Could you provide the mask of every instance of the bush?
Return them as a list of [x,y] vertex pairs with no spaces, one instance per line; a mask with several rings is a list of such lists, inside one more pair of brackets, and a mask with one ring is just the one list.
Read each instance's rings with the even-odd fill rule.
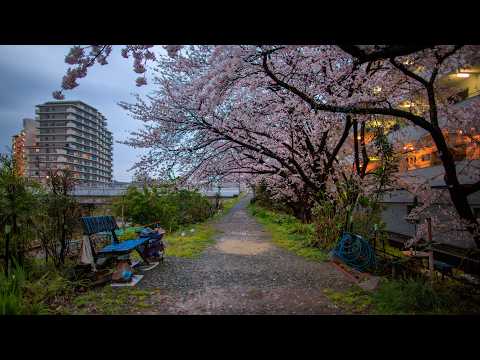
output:
[[366,240],[370,240],[374,236],[376,228],[380,237],[384,236],[385,223],[381,219],[381,205],[371,200],[364,196],[359,196],[357,201],[352,208],[346,204],[344,199],[339,195],[338,198],[334,200],[320,198],[313,210],[313,215],[317,236],[316,240],[314,245],[327,250],[333,248],[343,231],[348,231],[361,236]]
[[4,260],[4,266],[6,266],[11,262],[23,263],[26,251],[30,243],[35,237],[35,232],[32,225],[37,213],[38,203],[36,195],[39,189],[37,184],[32,182],[18,174],[14,159],[11,156],[0,154],[0,251],[2,255],[8,255],[8,264]]
[[383,314],[393,314],[444,313],[452,312],[454,306],[459,304],[456,298],[454,287],[437,284],[433,284],[424,279],[403,279],[401,280],[387,280],[382,283],[378,290],[373,295],[373,300],[375,304],[377,312]]
[[346,211],[339,211],[334,204],[329,201],[320,200],[313,210],[313,215],[316,233],[316,238],[312,245],[328,250],[334,246],[340,235],[345,224],[346,215]]
[[70,281],[65,274],[54,267],[53,264],[45,265],[40,265],[32,262],[23,267],[17,264],[12,269],[10,276],[6,277],[2,272],[0,275],[0,315],[18,315],[27,314],[31,315],[44,314],[55,312],[70,300],[75,294],[76,290],[80,287],[86,288],[88,285],[86,281]]
[[212,215],[213,211],[211,204],[206,197],[195,191],[181,190],[176,190],[166,187],[150,186],[152,187],[145,187],[141,190],[135,187],[130,187],[125,196],[114,204],[114,212],[117,216],[121,216],[123,206],[123,213],[126,219],[136,224],[151,226],[151,224],[158,223],[164,228],[169,231],[174,231],[185,225],[200,222],[205,220]]
[[24,313],[24,307],[22,299],[22,287],[25,281],[25,272],[21,267],[17,266],[13,268],[9,277],[6,277],[2,272],[0,275],[0,315],[18,315]]
[[68,169],[62,170],[49,170],[48,175],[47,187],[48,191],[40,196],[40,208],[41,212],[37,216],[34,221],[38,237],[40,239],[44,253],[46,263],[51,259],[57,268],[63,266],[68,252],[70,242],[72,238],[74,231],[79,224],[79,219],[81,215],[81,209],[78,203],[70,194],[76,182],[75,181],[72,172]]

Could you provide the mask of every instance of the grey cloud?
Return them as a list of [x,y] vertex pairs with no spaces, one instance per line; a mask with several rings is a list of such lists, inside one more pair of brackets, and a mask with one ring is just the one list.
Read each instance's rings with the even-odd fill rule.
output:
[[[51,92],[58,89],[68,65],[64,63],[64,58],[70,46],[36,46],[0,46],[0,152],[11,145],[11,136],[18,132],[21,128],[22,119],[26,117],[34,117],[35,105],[47,101],[52,101]],[[146,87],[140,88],[135,87],[135,79],[137,75],[132,70],[131,60],[122,58],[119,54],[119,48],[115,48],[107,66],[96,66],[91,69],[87,77],[79,80],[80,86],[73,90],[65,93],[67,100],[81,100],[95,107],[107,117],[109,129],[113,132],[114,140],[125,140],[128,136],[128,132],[139,128],[140,124],[129,117],[127,113],[116,104],[120,101],[134,101],[132,93],[146,94],[150,89]],[[127,171],[138,159],[142,151],[115,142],[113,151],[114,161],[113,170],[115,180],[125,181],[130,180],[132,174]]]

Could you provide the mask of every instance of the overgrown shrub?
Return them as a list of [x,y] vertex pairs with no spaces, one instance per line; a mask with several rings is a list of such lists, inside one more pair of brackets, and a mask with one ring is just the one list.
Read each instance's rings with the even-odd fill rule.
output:
[[382,209],[379,203],[364,196],[355,197],[354,204],[349,204],[352,200],[352,195],[338,193],[332,200],[321,196],[313,210],[313,217],[317,236],[313,245],[327,250],[333,248],[343,231],[348,231],[361,236],[367,240],[371,240],[375,236],[380,237],[384,237],[385,224],[381,217],[381,213]]
[[177,190],[167,187],[150,186],[139,189],[135,187],[130,187],[125,196],[114,203],[114,211],[117,216],[121,216],[123,210],[124,219],[139,225],[151,225],[157,223],[168,231],[174,231],[184,225],[203,221],[213,214],[213,209],[210,203],[206,197],[195,191],[181,190]]
[[2,273],[0,273],[0,315],[18,315],[24,313],[24,306],[22,298],[22,287],[26,278],[24,270],[19,266],[13,266],[10,276],[6,276]]
[[[14,161],[11,156],[0,154],[0,248],[1,254],[8,258],[11,262],[23,263],[26,250],[28,249],[30,242],[34,239],[35,235],[32,225],[33,220],[37,213],[38,207],[38,203],[36,194],[39,189],[38,184],[34,183],[23,177],[18,173]],[[7,267],[5,261],[3,267]]]
[[40,212],[35,219],[35,223],[38,236],[41,241],[46,263],[51,258],[56,267],[61,267],[64,263],[74,231],[78,226],[81,213],[81,209],[78,203],[70,194],[75,184],[73,175],[69,169],[49,171],[47,186],[48,192],[44,193],[40,198]]
[[82,286],[85,288],[89,285],[84,281],[70,281],[64,273],[55,268],[52,264],[46,265],[32,264],[25,267],[19,266],[17,263],[12,269],[10,276],[6,277],[3,273],[0,276],[0,315],[18,315],[27,314],[31,315],[40,314],[48,314],[57,307],[67,303],[73,296],[78,288]]
[[325,200],[321,201],[313,208],[313,215],[316,233],[316,237],[312,245],[325,249],[331,249],[338,239],[345,224],[346,213],[343,211],[339,211],[332,202]]
[[459,292],[456,292],[456,287],[450,284],[444,283],[432,283],[428,280],[421,278],[417,279],[385,280],[373,295],[373,299],[378,313],[387,314],[444,313],[474,311],[474,308],[468,309],[462,308],[462,302],[459,298]]

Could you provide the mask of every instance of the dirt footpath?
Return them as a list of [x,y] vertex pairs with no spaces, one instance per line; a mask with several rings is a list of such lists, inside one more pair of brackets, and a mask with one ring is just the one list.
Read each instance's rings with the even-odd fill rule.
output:
[[169,257],[155,269],[145,273],[145,277],[139,285],[139,289],[158,290],[149,302],[154,306],[144,312],[150,314],[338,314],[343,313],[324,295],[323,290],[327,288],[340,291],[352,286],[343,274],[327,263],[312,262],[277,247],[272,243],[269,235],[246,211],[250,196],[243,199],[214,225],[222,232],[216,240],[216,244],[207,249],[198,259],[187,259]]

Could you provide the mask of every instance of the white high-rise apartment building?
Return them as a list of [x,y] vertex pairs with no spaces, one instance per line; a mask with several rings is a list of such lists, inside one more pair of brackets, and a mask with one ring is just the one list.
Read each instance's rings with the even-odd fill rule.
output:
[[107,120],[98,110],[80,101],[55,101],[42,104],[36,106],[36,117],[37,129],[35,142],[27,148],[27,161],[26,175],[31,178],[44,183],[49,170],[69,168],[80,183],[94,183],[99,184],[112,182],[112,149],[113,139],[112,134],[107,128]]

